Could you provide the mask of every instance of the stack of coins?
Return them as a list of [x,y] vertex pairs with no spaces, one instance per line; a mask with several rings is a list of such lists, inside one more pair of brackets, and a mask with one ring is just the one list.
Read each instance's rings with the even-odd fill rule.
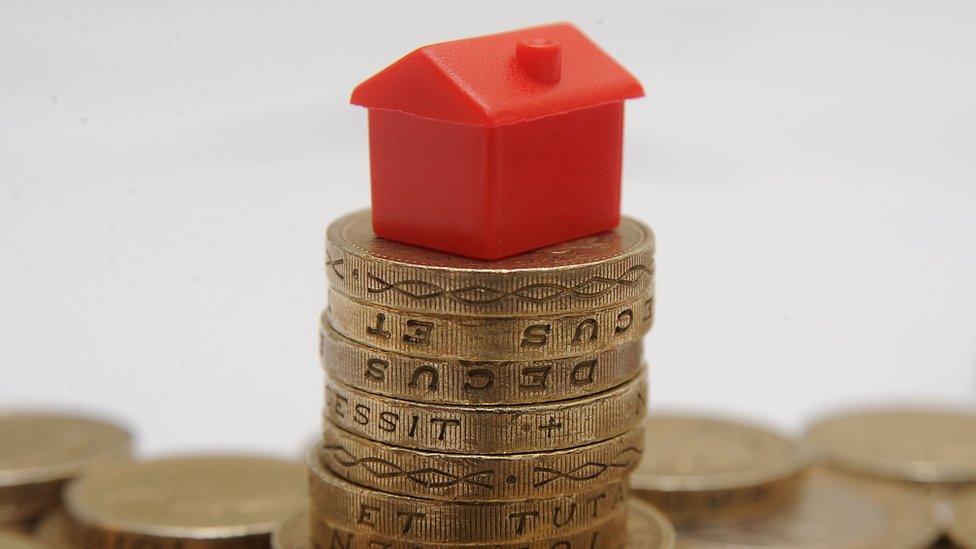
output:
[[[327,379],[323,439],[309,457],[311,505],[309,524],[312,543],[322,547],[482,546],[617,548],[626,542],[628,478],[643,455],[643,419],[646,403],[642,339],[652,325],[654,297],[653,233],[641,223],[625,218],[617,230],[496,261],[477,261],[387,241],[373,236],[369,212],[356,212],[337,221],[327,230],[329,305],[321,320],[321,356]],[[668,547],[670,527],[653,510],[641,509],[639,520],[641,547]]]

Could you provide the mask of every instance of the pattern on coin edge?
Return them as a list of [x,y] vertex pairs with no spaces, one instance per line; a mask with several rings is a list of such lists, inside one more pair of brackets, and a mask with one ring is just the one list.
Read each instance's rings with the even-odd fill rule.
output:
[[[494,470],[485,470],[459,475],[454,474],[435,467],[427,467],[411,470],[407,470],[394,462],[380,458],[370,457],[358,458],[339,443],[327,444],[320,447],[331,452],[337,462],[347,468],[361,468],[379,479],[398,478],[405,478],[419,485],[434,488],[452,487],[460,484],[464,484],[487,489],[495,489],[494,485],[479,481],[479,477],[494,477]],[[580,482],[596,479],[608,470],[615,469],[625,469],[633,463],[633,458],[618,462],[624,455],[635,454],[637,460],[643,454],[639,448],[629,446],[621,450],[606,463],[589,461],[565,472],[549,467],[534,467],[532,471],[535,475],[549,477],[533,481],[532,488],[539,488],[561,479]],[[420,477],[427,475],[440,475],[450,480],[438,482],[427,481]],[[386,473],[373,469],[373,465],[387,466],[390,471]],[[586,469],[594,470],[586,474],[579,474]],[[334,456],[338,455],[346,456],[346,461]]]
[[[390,283],[371,273],[367,273],[368,280],[377,283],[378,287],[365,287],[369,294],[379,294],[392,292],[421,301],[445,296],[451,299],[467,305],[493,304],[509,298],[535,304],[543,304],[568,295],[573,297],[587,299],[602,297],[609,294],[619,287],[633,287],[644,277],[653,275],[654,269],[641,264],[630,267],[615,278],[595,275],[571,285],[555,283],[536,283],[523,285],[507,291],[494,288],[484,285],[472,285],[455,288],[448,288],[426,281],[415,279],[409,279]],[[412,286],[427,289],[426,294],[412,291],[405,288]],[[586,291],[586,287],[599,285],[603,288],[595,291]],[[549,292],[537,297],[532,295],[533,292]],[[467,297],[467,295],[486,296],[483,298]],[[637,277],[631,278],[634,273]]]

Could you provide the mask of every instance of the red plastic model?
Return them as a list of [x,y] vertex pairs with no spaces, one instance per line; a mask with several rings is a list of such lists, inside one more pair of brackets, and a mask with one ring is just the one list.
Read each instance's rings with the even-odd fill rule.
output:
[[350,102],[369,108],[373,228],[380,237],[480,259],[495,259],[615,228],[619,221],[624,100],[644,95],[639,82],[576,28],[566,23],[430,45],[414,51],[356,87]]

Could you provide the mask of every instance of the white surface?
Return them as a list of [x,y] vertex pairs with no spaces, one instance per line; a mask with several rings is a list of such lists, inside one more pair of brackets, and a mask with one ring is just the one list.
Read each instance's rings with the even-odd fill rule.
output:
[[309,441],[318,424],[322,377],[316,361],[316,321],[324,302],[323,230],[330,220],[369,201],[365,113],[345,103],[354,85],[419,44],[564,19],[574,21],[644,81],[649,97],[628,104],[624,211],[651,222],[659,239],[658,322],[650,339],[653,405],[707,408],[763,417],[788,428],[831,406],[904,398],[974,402],[976,387],[976,8],[967,2],[535,2],[360,2],[332,6],[325,2],[38,2],[5,0],[0,12],[0,404],[49,404],[96,409],[129,419],[147,451],[226,447],[295,451]]

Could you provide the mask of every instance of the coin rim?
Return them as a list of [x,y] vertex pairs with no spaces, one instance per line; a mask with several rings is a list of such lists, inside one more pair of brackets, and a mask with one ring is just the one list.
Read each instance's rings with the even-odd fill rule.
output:
[[[455,454],[412,449],[386,445],[349,432],[326,420],[325,431],[334,431],[338,437],[344,437],[362,440],[361,445],[380,447],[391,453],[414,454],[417,461],[429,460],[436,463],[443,461],[457,462],[469,460],[493,463],[497,466],[506,462],[515,461],[526,464],[543,459],[558,459],[575,455],[598,451],[605,447],[619,446],[633,437],[640,441],[635,443],[640,446],[637,461],[644,455],[642,425],[613,438],[572,448],[545,452],[536,452],[509,454]],[[492,503],[526,499],[542,499],[586,491],[596,486],[626,481],[630,476],[630,472],[623,472],[618,477],[608,482],[602,474],[577,488],[557,490],[543,490],[536,496],[525,495],[517,496],[493,497],[447,494],[418,490],[413,491],[389,486],[379,486],[379,482],[365,482],[359,479],[354,479],[344,471],[336,471],[322,456],[326,437],[318,440],[316,458],[335,475],[363,488],[416,498],[452,502],[461,502],[475,500]],[[636,463],[627,467],[632,471]],[[327,435],[331,439],[334,435]]]
[[[647,523],[653,523],[655,528],[661,533],[662,540],[662,544],[653,549],[673,549],[677,542],[677,533],[673,525],[666,515],[649,503],[642,500],[632,495],[628,503],[630,509],[627,510],[631,513],[635,512],[645,518]],[[630,547],[628,538],[628,544],[624,547]]]
[[[355,298],[335,288],[330,288],[328,303],[319,318],[319,323],[329,323],[339,334],[356,343],[377,349],[420,358],[482,360],[491,362],[536,361],[582,356],[604,351],[626,342],[641,340],[650,332],[656,320],[656,294],[651,291],[608,306],[562,313],[549,313],[519,316],[469,316],[408,311]],[[620,319],[621,307],[627,307],[632,314],[639,310],[648,312],[646,316],[633,315],[627,329],[604,341],[585,341],[582,349],[572,349],[565,334],[553,332],[544,347],[524,347],[519,344],[523,335],[521,331],[507,333],[513,339],[498,346],[490,346],[484,343],[475,324],[507,324],[511,327],[531,322],[550,325],[572,321],[579,324],[600,315]],[[437,339],[432,338],[423,345],[410,346],[397,337],[382,341],[371,340],[358,330],[358,321],[366,321],[365,328],[370,329],[370,322],[380,315],[402,318],[406,321],[422,321],[445,326],[437,331]],[[398,326],[389,331],[404,329]]]
[[[360,217],[371,216],[371,209],[362,209],[344,215],[330,223],[326,231],[326,241],[348,254],[356,256],[368,261],[382,262],[412,269],[445,272],[459,272],[482,275],[504,275],[545,272],[557,272],[580,269],[623,258],[634,253],[639,253],[645,246],[653,255],[656,250],[656,237],[651,228],[640,220],[627,216],[620,216],[620,224],[631,223],[643,233],[637,244],[610,257],[574,264],[551,267],[513,267],[503,268],[477,267],[458,267],[443,265],[426,265],[411,263],[388,257],[375,255],[361,245],[352,242],[345,237],[343,231],[349,223],[358,222]],[[451,254],[417,247],[418,251],[421,249],[451,258]],[[509,261],[511,257],[498,260],[483,261],[486,265],[495,261]],[[551,245],[531,251],[538,253]],[[474,261],[469,258],[462,258],[466,261]],[[559,243],[552,246],[557,246],[565,243]],[[345,242],[345,246],[338,243]]]
[[[643,338],[625,341],[609,348],[575,356],[530,360],[505,360],[497,361],[471,360],[447,357],[441,358],[418,357],[402,352],[387,350],[351,339],[337,331],[323,314],[319,323],[319,362],[328,380],[334,380],[365,392],[420,404],[452,406],[530,406],[582,398],[612,389],[629,381],[647,368]],[[349,375],[338,375],[344,367],[336,364],[353,351],[387,360],[392,370],[393,360],[401,362],[413,361],[422,364],[438,363],[445,369],[459,366],[463,361],[479,367],[493,369],[509,368],[516,369],[526,366],[544,365],[558,362],[578,364],[580,360],[600,360],[603,356],[613,357],[609,365],[604,365],[604,371],[611,367],[614,374],[607,374],[614,381],[600,384],[597,390],[580,391],[572,394],[565,391],[541,392],[535,396],[483,399],[476,402],[462,400],[461,396],[439,396],[459,392],[455,389],[439,393],[434,397],[424,398],[403,390],[402,383],[390,384],[380,387],[361,382],[354,382]],[[618,376],[617,372],[629,372],[629,377]],[[494,393],[511,393],[510,387]],[[343,355],[334,360],[330,358],[332,354]]]
[[[625,429],[602,427],[600,436],[593,440],[585,439],[579,442],[567,442],[570,446],[558,446],[551,443],[546,446],[528,446],[529,442],[508,441],[512,448],[507,451],[497,451],[487,455],[499,455],[566,450],[610,440],[630,431],[645,421],[646,416],[648,385],[648,373],[646,365],[636,377],[617,387],[580,398],[530,406],[515,405],[499,406],[456,406],[414,403],[374,394],[334,381],[327,382],[327,393],[334,386],[360,397],[363,401],[381,402],[396,408],[424,409],[433,415],[435,410],[458,414],[483,414],[487,416],[507,415],[518,416],[524,415],[532,408],[532,413],[551,414],[565,410],[578,412],[586,405],[599,401],[611,409],[626,395],[635,394],[643,399],[640,417]],[[436,448],[422,442],[408,442],[397,432],[395,437],[388,440],[377,440],[368,436],[366,430],[353,431],[332,420],[335,411],[327,395],[321,418],[346,432],[377,443],[408,449],[463,456],[472,453],[468,450]],[[471,445],[471,436],[462,441],[467,446]],[[483,441],[488,437],[482,434],[479,438]],[[476,431],[487,431],[482,427]]]
[[[330,485],[345,492],[350,501],[364,496],[387,499],[393,506],[405,503],[416,506],[425,505],[432,508],[453,509],[464,507],[470,510],[485,507],[503,508],[526,501],[544,502],[606,490],[613,486],[620,488],[628,505],[632,499],[626,482],[609,483],[601,488],[594,488],[575,494],[550,496],[511,501],[485,502],[474,500],[463,502],[434,500],[426,498],[393,494],[359,486],[334,473],[324,464],[317,459],[320,443],[310,450],[307,458],[312,520],[321,520],[336,528],[364,532],[363,528],[349,524],[339,527],[331,521],[315,508],[318,499],[315,494],[324,490]],[[496,539],[484,540],[489,544],[515,544],[545,539],[550,537],[542,527],[543,533],[536,532],[520,535],[515,539]],[[576,525],[565,534],[573,534],[611,519],[614,513],[609,514]],[[478,541],[457,542],[457,545],[477,545]],[[431,540],[432,545],[440,545],[451,542]],[[413,537],[403,541],[426,543]],[[366,532],[381,537],[387,537],[384,533]],[[481,534],[500,534],[501,530]],[[451,531],[450,529],[438,530],[442,533]],[[455,530],[460,526],[456,523],[452,523]]]
[[[310,534],[311,521],[309,509],[307,507],[294,513],[284,520],[280,522],[271,535],[271,549],[310,549],[312,545]],[[296,537],[296,529],[304,529],[306,536],[305,538]],[[298,543],[292,543],[284,540],[298,541]]]

